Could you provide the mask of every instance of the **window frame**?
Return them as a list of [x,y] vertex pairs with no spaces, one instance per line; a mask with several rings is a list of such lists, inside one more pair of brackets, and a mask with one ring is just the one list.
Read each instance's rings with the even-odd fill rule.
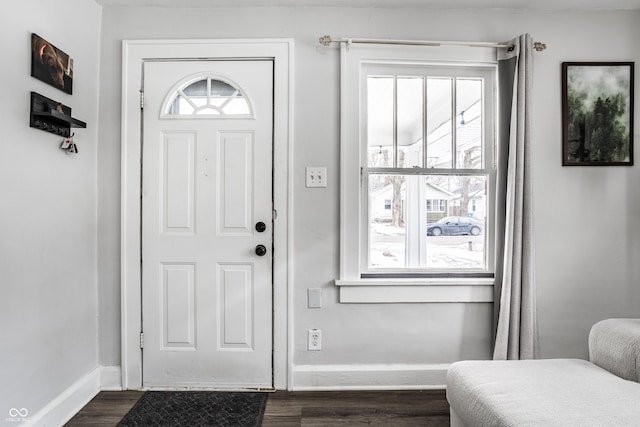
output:
[[[360,168],[362,175],[360,201],[361,205],[360,230],[360,267],[361,277],[385,275],[389,277],[411,275],[417,277],[433,277],[445,275],[470,276],[493,274],[493,227],[495,192],[489,189],[495,187],[495,178],[496,174],[494,149],[495,143],[495,68],[463,64],[445,64],[435,61],[416,63],[405,62],[401,64],[364,61],[360,65],[359,145],[361,153]],[[419,176],[423,178],[430,176],[461,177],[485,176],[487,199],[485,232],[484,268],[456,269],[431,269],[424,267],[405,267],[401,268],[379,267],[372,267],[370,241],[371,212],[369,208],[369,177],[376,175],[390,175]],[[443,78],[450,79],[454,89],[458,80],[481,78],[483,84],[482,127],[482,165],[478,168],[470,169],[458,168],[456,159],[459,139],[453,127],[451,139],[451,168],[430,168],[425,165],[428,154],[425,143],[422,149],[423,167],[408,166],[399,167],[397,160],[400,149],[394,141],[393,150],[394,167],[372,167],[368,165],[369,148],[368,144],[367,97],[368,77],[392,77],[399,78],[424,78],[422,86],[426,94],[427,78]],[[426,257],[427,249],[426,234],[420,225],[406,227],[406,231],[418,236],[418,238],[406,238],[405,243],[406,257],[421,258]],[[452,94],[451,107],[453,117],[456,118],[455,89]],[[423,135],[427,135],[426,122],[423,122]],[[396,121],[396,115],[394,111],[392,120]],[[426,109],[427,101],[426,97],[423,103]],[[426,111],[421,115],[425,119]]]
[[[478,67],[488,71],[494,88],[491,92],[492,104],[489,108],[495,115],[497,111],[497,65],[496,48],[440,47],[418,46],[355,45],[341,44],[341,136],[340,231],[340,276],[336,283],[341,289],[341,302],[382,302],[397,301],[398,297],[391,297],[381,289],[386,285],[399,285],[412,287],[418,285],[435,285],[435,289],[442,285],[458,285],[455,296],[437,295],[427,292],[412,292],[420,301],[443,300],[467,300],[493,302],[492,297],[486,289],[475,295],[462,288],[476,285],[493,287],[495,232],[487,237],[487,271],[477,271],[467,274],[406,274],[402,272],[395,274],[368,274],[363,263],[363,252],[368,250],[368,245],[363,245],[367,233],[362,229],[368,225],[362,220],[368,215],[367,200],[363,200],[366,160],[366,140],[362,135],[363,112],[361,108],[362,100],[363,66],[434,66],[467,68]],[[494,114],[491,124],[492,138],[490,157],[484,159],[491,164],[487,185],[495,189],[495,148],[496,117]],[[487,210],[492,213],[487,219],[487,228],[494,231],[495,215],[495,191],[489,191]],[[372,297],[356,292],[356,286],[374,287],[376,296]],[[412,297],[399,297],[403,301],[417,301]],[[483,170],[469,170],[474,174]],[[389,174],[395,171],[389,168]]]

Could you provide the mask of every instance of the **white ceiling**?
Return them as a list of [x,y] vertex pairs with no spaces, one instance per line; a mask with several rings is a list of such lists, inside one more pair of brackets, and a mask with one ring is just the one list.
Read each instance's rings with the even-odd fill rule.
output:
[[389,7],[395,8],[406,7],[433,9],[528,9],[569,10],[592,9],[620,9],[625,10],[640,9],[640,0],[94,0],[104,6],[181,7],[230,7],[235,6],[245,7],[256,6],[261,7],[284,6],[317,7]]

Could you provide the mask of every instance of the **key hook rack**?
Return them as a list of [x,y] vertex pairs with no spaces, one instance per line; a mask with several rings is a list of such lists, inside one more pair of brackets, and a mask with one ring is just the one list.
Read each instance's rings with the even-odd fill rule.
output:
[[71,136],[71,128],[86,128],[86,123],[72,117],[71,114],[71,108],[35,92],[31,92],[30,123],[30,127],[35,128],[67,138]]

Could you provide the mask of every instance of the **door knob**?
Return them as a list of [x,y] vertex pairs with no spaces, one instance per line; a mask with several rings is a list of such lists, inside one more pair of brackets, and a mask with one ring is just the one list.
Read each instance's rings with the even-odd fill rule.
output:
[[259,256],[263,256],[266,254],[267,250],[265,246],[260,244],[261,245],[257,245],[255,249],[255,253]]
[[265,231],[266,230],[266,226],[264,222],[258,222],[257,224],[256,222],[255,228],[257,231],[261,233]]

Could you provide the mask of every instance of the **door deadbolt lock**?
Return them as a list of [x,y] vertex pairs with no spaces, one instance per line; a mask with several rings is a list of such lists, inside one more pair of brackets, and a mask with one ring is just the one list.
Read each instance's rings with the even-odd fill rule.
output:
[[266,229],[266,224],[263,222],[257,222],[255,226],[256,231],[261,233],[265,231]]
[[263,245],[257,245],[255,249],[255,253],[259,256],[263,256],[266,254],[267,250],[265,246]]

